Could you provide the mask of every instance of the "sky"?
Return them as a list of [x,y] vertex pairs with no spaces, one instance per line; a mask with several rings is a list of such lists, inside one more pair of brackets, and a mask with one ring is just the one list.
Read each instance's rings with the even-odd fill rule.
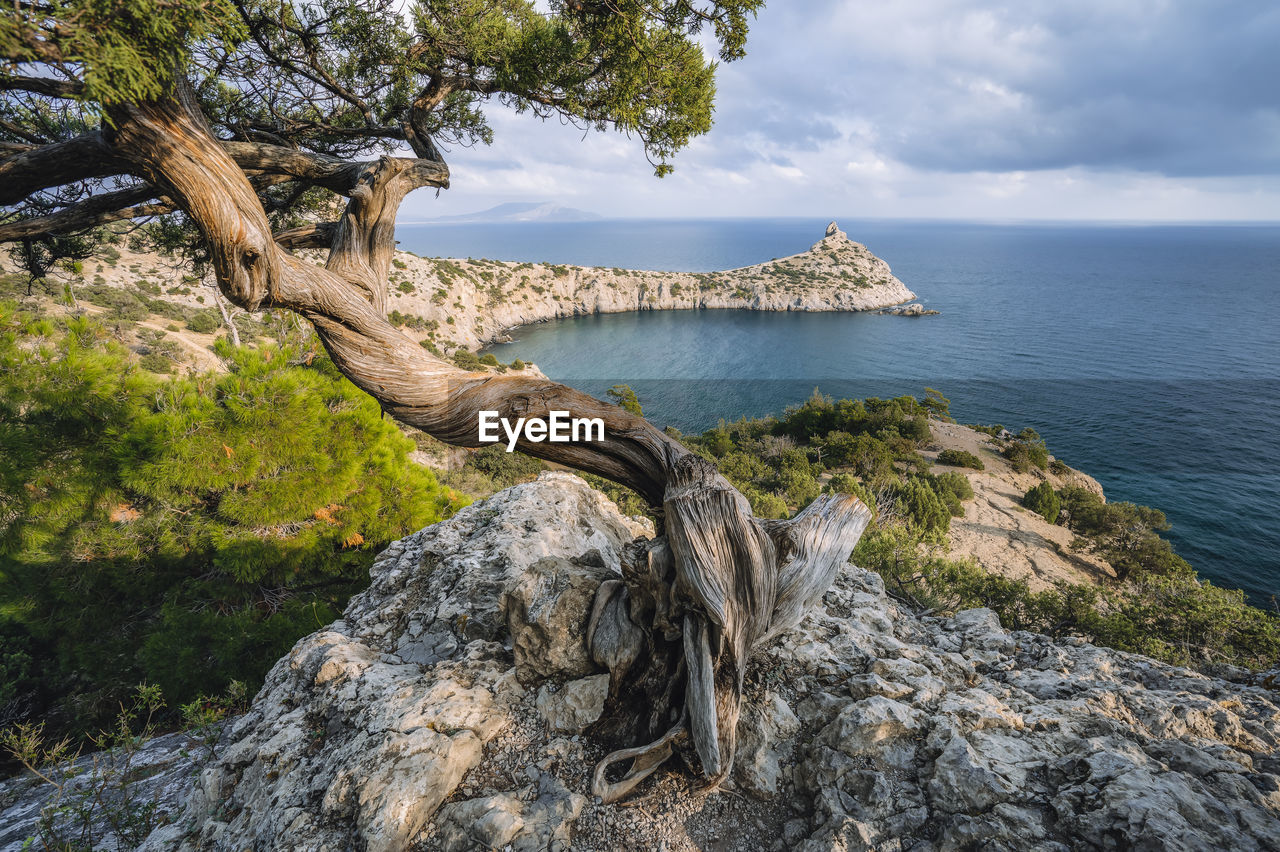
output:
[[1280,5],[1270,0],[918,0],[771,0],[752,26],[745,59],[718,67],[715,127],[676,156],[672,176],[656,179],[637,140],[491,109],[494,144],[448,152],[453,187],[437,196],[421,190],[406,201],[402,222],[469,213],[507,202],[552,202],[612,217],[831,217],[995,220],[1280,221]]

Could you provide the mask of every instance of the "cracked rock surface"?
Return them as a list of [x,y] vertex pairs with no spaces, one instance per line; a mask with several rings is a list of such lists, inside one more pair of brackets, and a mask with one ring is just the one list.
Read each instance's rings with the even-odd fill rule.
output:
[[886,597],[878,576],[850,565],[802,624],[755,657],[748,673],[733,791],[706,795],[678,760],[640,787],[631,806],[598,805],[590,795],[590,773],[604,750],[588,729],[602,682],[581,649],[593,586],[617,572],[621,547],[644,530],[575,476],[555,472],[496,495],[389,547],[374,564],[372,587],[352,601],[343,619],[302,640],[275,666],[249,712],[227,727],[215,761],[202,772],[176,821],[152,834],[146,849],[417,850],[505,849],[830,850],[873,849],[1280,849],[1280,715],[1277,692],[1204,676],[1130,654],[1003,629],[990,610],[970,610],[949,618],[918,618]]

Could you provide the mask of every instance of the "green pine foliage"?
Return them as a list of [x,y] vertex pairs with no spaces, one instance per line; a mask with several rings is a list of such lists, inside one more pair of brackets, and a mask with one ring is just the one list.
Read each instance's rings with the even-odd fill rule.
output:
[[163,381],[139,368],[132,356],[89,319],[39,320],[0,305],[0,648],[7,669],[21,667],[25,653],[42,673],[40,694],[25,696],[32,709],[47,708],[70,730],[89,730],[109,717],[120,697],[142,680],[159,685],[173,704],[222,690],[232,679],[255,684],[297,638],[337,617],[349,595],[365,586],[373,555],[387,543],[452,513],[461,501],[438,486],[431,472],[407,461],[413,444],[314,347],[286,346],[255,350],[218,346],[230,372]]
[[973,497],[964,476],[954,475],[963,482],[927,475],[928,464],[917,450],[931,439],[930,416],[946,416],[945,399],[935,391],[922,401],[908,395],[893,399],[833,400],[816,392],[804,404],[788,409],[781,418],[743,419],[731,424],[724,422],[698,436],[679,436],[692,449],[716,463],[720,472],[748,498],[757,517],[784,518],[803,508],[823,492],[857,493],[869,506],[875,505],[871,494],[881,492],[920,528],[934,535],[945,534],[952,515],[964,513],[959,501]]
[[1188,573],[1151,577],[1114,587],[1062,583],[1040,591],[1032,591],[1026,581],[989,573],[973,559],[949,559],[940,545],[906,525],[897,524],[870,528],[852,556],[856,564],[880,574],[890,594],[917,609],[946,613],[977,607],[991,607],[1007,629],[1038,632],[1058,638],[1075,636],[1103,646],[1150,656],[1173,664],[1201,667],[1229,664],[1256,669],[1272,668],[1280,654],[1280,618],[1247,604],[1242,592],[1221,589]]
[[981,458],[969,451],[948,448],[940,451],[937,457],[937,464],[968,468],[980,471],[985,470],[985,465]]
[[1168,541],[1158,534],[1171,528],[1165,515],[1159,510],[1126,502],[1105,503],[1097,494],[1079,486],[1069,486],[1057,492],[1066,526],[1080,537],[1080,543],[1096,552],[1109,562],[1120,581],[1147,577],[1176,575],[1195,576],[1192,567],[1174,552]]
[[519,452],[508,452],[502,444],[491,444],[471,453],[465,465],[489,477],[497,490],[519,483],[529,481],[536,478],[543,468],[542,462],[538,459]]
[[623,384],[613,386],[606,391],[606,395],[612,403],[637,416],[643,416],[642,406],[635,391],[630,386]]
[[[60,55],[81,65],[85,87],[84,99],[105,104],[154,98],[162,93],[172,81],[173,72],[185,59],[190,45],[199,40],[217,38],[233,44],[243,37],[243,26],[233,4],[224,0],[70,0],[48,7],[17,6],[0,21],[0,52],[13,61],[48,62],[50,53]],[[50,15],[57,14],[57,27],[49,28]]]
[[949,530],[952,515],[946,498],[931,486],[929,482],[922,477],[910,477],[895,490],[895,501],[911,528],[918,531],[927,537],[938,538],[945,535]]
[[1061,508],[1061,499],[1048,481],[1043,481],[1027,491],[1022,498],[1022,503],[1024,507],[1044,517],[1051,525],[1057,522]]
[[[951,517],[962,515],[974,492],[967,476],[955,470],[932,474],[917,450],[930,440],[929,420],[949,416],[936,390],[923,398],[832,400],[818,394],[781,416],[721,423],[699,436],[673,435],[710,461],[747,497],[758,517],[780,518],[792,515],[821,491],[856,494],[877,515],[859,544],[852,561],[881,575],[890,593],[914,608],[947,613],[979,606],[992,607],[1007,628],[1038,631],[1055,637],[1081,636],[1095,643],[1183,665],[1206,666],[1224,663],[1255,668],[1270,668],[1280,656],[1280,618],[1248,605],[1241,592],[1220,589],[1199,579],[1159,533],[1169,527],[1162,512],[1128,503],[1107,503],[1085,488],[1068,487],[1057,492],[1046,482],[1029,493],[1027,506],[1068,526],[1078,537],[1078,545],[1101,555],[1115,570],[1120,581],[1110,587],[1064,584],[1034,593],[1026,581],[992,574],[974,560],[949,558],[945,550]],[[1048,452],[1040,435],[1027,428],[1008,442],[1004,453],[1026,469],[1048,465]],[[939,458],[939,463],[982,469],[981,458],[958,454]],[[1004,430],[997,425],[980,430],[997,438]]]
[[1017,472],[1023,473],[1027,472],[1033,467],[1044,470],[1049,462],[1049,456],[1045,443],[1041,437],[1034,429],[1027,427],[1006,444],[1001,454],[1011,462],[1013,469]]

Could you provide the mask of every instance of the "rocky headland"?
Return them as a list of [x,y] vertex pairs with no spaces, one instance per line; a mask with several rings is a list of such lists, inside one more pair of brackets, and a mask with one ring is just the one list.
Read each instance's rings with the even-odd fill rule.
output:
[[[142,849],[414,850],[666,850],[1079,849],[1260,850],[1280,848],[1280,712],[1275,691],[1216,679],[1130,654],[1003,629],[990,610],[969,610],[948,618],[919,617],[887,597],[878,576],[850,564],[804,621],[754,658],[748,673],[738,757],[729,790],[707,796],[677,760],[640,788],[634,802],[607,806],[591,798],[589,773],[605,750],[590,729],[603,704],[608,678],[593,665],[581,640],[595,588],[618,572],[623,547],[649,531],[570,473],[547,473],[392,545],[375,561],[370,589],[351,600],[343,618],[303,639],[272,670],[248,713],[229,723],[212,758],[174,807],[171,772],[163,775],[169,822],[150,835]],[[22,816],[10,810],[1,819],[16,838]]]
[[771,311],[866,311],[895,305],[916,298],[883,261],[861,244],[853,241],[832,221],[823,238],[805,252],[739,269],[706,273],[629,270],[614,268],[476,260],[419,258],[401,251],[392,273],[390,306],[394,309],[422,320],[406,322],[405,332],[447,351],[458,348],[473,350],[498,340],[515,327],[565,316],[647,310],[715,309],[720,308]]
[[[916,298],[883,261],[831,223],[824,237],[805,252],[739,269],[705,273],[651,271],[472,259],[425,258],[397,251],[390,276],[388,304],[392,319],[405,334],[442,353],[477,349],[502,339],[515,327],[566,316],[643,310],[740,309],[767,311],[869,311],[897,305]],[[78,309],[107,314],[120,298],[102,297],[101,287],[136,292],[154,309],[163,301],[188,314],[220,306],[234,320],[239,311],[222,303],[210,280],[196,281],[181,261],[115,246],[83,263],[79,273],[58,272],[57,298],[44,300],[43,310],[64,310],[61,294],[64,284],[79,300]],[[208,348],[219,329],[208,332],[169,329],[172,317],[154,311],[137,322],[140,327],[168,334],[201,369],[217,365]],[[12,260],[0,254],[0,272],[14,269]],[[302,252],[319,263],[320,253]]]

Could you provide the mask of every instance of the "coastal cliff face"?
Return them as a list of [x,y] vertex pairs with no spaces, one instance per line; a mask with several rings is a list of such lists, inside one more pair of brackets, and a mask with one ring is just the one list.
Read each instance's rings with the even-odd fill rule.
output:
[[446,352],[459,348],[473,350],[502,338],[506,330],[520,325],[573,315],[648,310],[733,308],[767,311],[856,311],[882,308],[911,300],[915,295],[894,276],[889,266],[864,246],[849,239],[833,222],[826,235],[806,252],[744,268],[712,273],[667,272],[492,261],[432,259],[399,253],[391,282],[390,308],[415,318],[405,325],[406,334],[429,341]]
[[639,790],[639,806],[602,805],[591,799],[589,774],[604,750],[586,729],[600,713],[608,680],[587,658],[581,637],[596,586],[618,572],[620,550],[633,536],[651,533],[571,474],[553,473],[498,494],[387,548],[372,568],[372,586],[352,601],[342,619],[303,639],[274,667],[248,713],[233,722],[172,823],[152,833],[144,849],[421,850],[489,849],[908,849],[1263,849],[1280,847],[1280,713],[1275,692],[1210,678],[1138,656],[1003,629],[989,610],[970,610],[949,618],[916,617],[885,596],[879,577],[850,564],[809,617],[754,660],[748,674],[734,784],[744,795],[702,795],[677,761]]
[[[649,271],[470,259],[422,258],[407,252],[396,252],[390,276],[388,304],[393,320],[406,335],[447,355],[460,349],[473,350],[506,338],[505,331],[521,325],[574,315],[633,311],[725,308],[767,311],[862,311],[893,307],[916,297],[881,259],[846,236],[833,221],[822,239],[800,254],[734,270],[703,273]],[[201,282],[190,276],[187,264],[179,259],[135,252],[121,244],[86,262],[83,274],[58,273],[83,300],[77,307],[92,314],[111,313],[95,302],[113,302],[87,292],[96,287],[117,288],[144,295],[154,313],[137,321],[138,327],[164,335],[181,346],[186,358],[205,370],[220,367],[209,348],[222,327],[197,332],[169,327],[173,321],[153,311],[160,301],[189,316],[221,304],[210,279]],[[55,313],[66,309],[55,299],[36,299],[43,310]],[[7,252],[0,248],[0,274],[14,266]],[[323,254],[305,250],[299,255],[322,265]]]

